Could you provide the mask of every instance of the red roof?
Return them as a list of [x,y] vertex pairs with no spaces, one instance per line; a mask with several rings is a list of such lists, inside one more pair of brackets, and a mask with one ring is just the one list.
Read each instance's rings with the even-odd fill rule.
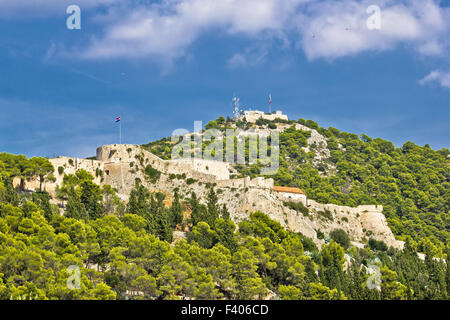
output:
[[304,193],[301,189],[297,188],[290,187],[274,186],[274,191],[281,192],[291,193],[298,194],[304,194]]

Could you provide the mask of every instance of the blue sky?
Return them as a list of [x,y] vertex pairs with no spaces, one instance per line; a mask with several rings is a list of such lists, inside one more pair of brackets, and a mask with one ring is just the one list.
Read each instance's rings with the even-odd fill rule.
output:
[[[20,0],[10,1],[0,0],[0,151],[37,156],[68,155],[82,157],[95,155],[95,147],[105,144],[118,143],[118,126],[113,122],[116,116],[122,116],[123,143],[141,144],[170,135],[177,127],[192,130],[194,120],[210,121],[221,115],[232,115],[232,94],[238,95],[244,108],[267,109],[268,94],[272,93],[272,107],[281,109],[292,119],[303,118],[317,120],[322,127],[332,126],[344,131],[392,140],[398,146],[409,140],[421,145],[428,143],[435,149],[450,148],[449,110],[450,100],[450,13],[448,1],[411,1],[301,0],[167,0],[163,1],[115,0]],[[66,7],[77,3],[81,9],[81,30],[68,30],[66,26]],[[373,3],[380,8],[381,29],[369,30],[365,24],[370,15],[366,10]]]

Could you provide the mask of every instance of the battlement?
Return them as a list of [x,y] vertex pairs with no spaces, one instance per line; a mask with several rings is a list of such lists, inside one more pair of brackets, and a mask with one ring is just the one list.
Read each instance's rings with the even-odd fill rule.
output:
[[118,144],[100,146],[97,149],[97,160],[106,163],[140,163],[143,167],[150,165],[154,168],[162,172],[169,174],[180,174],[184,173],[193,177],[206,180],[228,180],[230,176],[230,164],[223,162],[211,160],[195,159],[186,159],[164,160],[136,145]]

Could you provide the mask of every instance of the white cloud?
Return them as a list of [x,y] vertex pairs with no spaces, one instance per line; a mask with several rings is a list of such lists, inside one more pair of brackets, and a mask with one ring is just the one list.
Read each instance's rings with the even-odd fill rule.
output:
[[436,82],[440,84],[440,86],[447,88],[450,88],[450,72],[443,72],[438,70],[434,70],[418,82],[422,85],[432,82]]
[[424,55],[428,55],[432,56],[435,55],[439,56],[444,54],[445,50],[445,45],[436,41],[437,40],[431,40],[433,41],[426,42],[422,45],[420,45],[418,49],[420,54]]
[[227,63],[230,68],[237,68],[242,66],[246,66],[248,63],[246,56],[240,53],[236,53],[229,59]]
[[262,46],[257,46],[246,48],[243,52],[234,54],[227,62],[227,66],[232,69],[236,68],[245,67],[253,67],[265,63],[267,59],[269,52],[267,45],[260,45]]
[[381,30],[369,30],[365,24],[370,15],[366,13],[366,9],[375,2],[371,0],[367,1],[344,0],[342,1],[327,1],[315,2],[308,7],[307,12],[301,15],[298,25],[301,36],[301,46],[309,59],[323,58],[332,59],[360,53],[366,51],[383,51],[392,49],[400,45],[411,45],[423,53],[430,54],[442,53],[442,49],[437,44],[442,37],[448,36],[449,22],[445,18],[449,13],[431,0],[416,1],[410,0],[401,2],[388,0],[378,1],[381,12]]
[[[296,12],[295,8],[306,0],[186,0],[182,1],[168,0],[160,4],[156,4],[134,8],[120,19],[114,21],[100,38],[94,38],[90,46],[81,56],[85,58],[106,58],[141,57],[156,55],[172,58],[183,55],[186,48],[205,32],[212,31],[220,31],[230,34],[244,34],[250,37],[258,36],[264,32],[282,33],[290,19]],[[112,16],[117,12],[111,11]]]

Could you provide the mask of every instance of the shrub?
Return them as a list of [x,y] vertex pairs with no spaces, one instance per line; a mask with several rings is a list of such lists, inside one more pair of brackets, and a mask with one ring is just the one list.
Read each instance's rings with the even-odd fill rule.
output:
[[334,220],[333,216],[330,210],[326,209],[323,211],[318,211],[318,214],[330,220]]
[[382,241],[377,241],[376,239],[372,238],[370,238],[368,243],[370,248],[373,250],[383,251],[387,251],[388,248],[386,244]]
[[166,197],[164,193],[160,192],[156,192],[155,195],[156,200],[159,202],[165,201],[164,200]]
[[314,252],[318,251],[318,249],[314,242],[311,238],[307,237],[300,233],[298,233],[299,235],[305,251]]
[[186,181],[187,184],[190,185],[194,183],[195,181],[196,180],[192,178],[188,178]]
[[96,169],[96,177],[103,177],[103,171],[101,169],[97,168]]
[[302,202],[297,202],[290,201],[286,202],[283,202],[284,205],[298,212],[301,212],[304,216],[308,216],[309,212],[308,208],[304,206]]
[[145,173],[149,178],[152,183],[155,183],[159,178],[161,174],[161,172],[156,169],[155,169],[149,165],[148,164],[145,168]]
[[332,239],[346,249],[349,247],[350,243],[350,239],[346,232],[344,230],[340,229],[334,229],[330,234],[330,238]]
[[324,233],[320,230],[316,230],[317,238],[320,239],[324,239],[325,237]]
[[64,168],[60,166],[58,168],[58,172],[61,176],[64,172]]

